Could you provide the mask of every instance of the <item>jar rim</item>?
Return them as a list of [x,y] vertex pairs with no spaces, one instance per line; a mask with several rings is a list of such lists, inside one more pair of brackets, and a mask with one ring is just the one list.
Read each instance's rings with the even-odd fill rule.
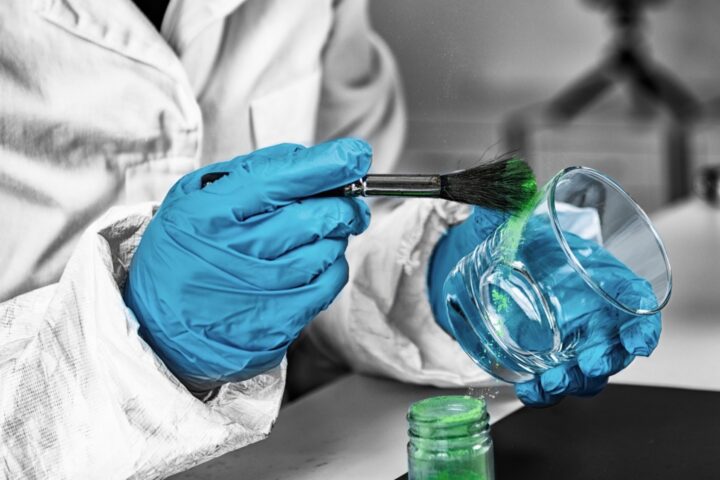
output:
[[410,406],[407,416],[409,422],[417,424],[434,425],[441,427],[450,427],[462,424],[477,422],[483,419],[487,414],[487,406],[485,400],[481,398],[464,395],[448,395],[446,396],[437,396],[424,399],[414,403]]

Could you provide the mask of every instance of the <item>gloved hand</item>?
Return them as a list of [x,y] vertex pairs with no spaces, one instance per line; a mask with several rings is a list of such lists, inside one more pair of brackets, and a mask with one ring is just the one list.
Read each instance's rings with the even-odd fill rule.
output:
[[[590,294],[581,277],[569,269],[567,274],[549,267],[547,272],[539,272],[536,277],[537,282],[544,282],[543,276],[561,275],[555,282],[563,287],[554,292],[562,306],[563,314],[559,320],[565,339],[577,335],[576,349],[579,353],[574,361],[562,364],[547,371],[529,381],[515,386],[517,395],[526,405],[545,406],[557,403],[564,395],[592,396],[602,390],[608,381],[608,377],[627,367],[636,356],[649,356],[658,344],[661,328],[661,313],[645,316],[632,315],[616,308],[594,293]],[[635,274],[596,242],[587,240],[566,232],[565,237],[571,250],[578,256],[582,256],[582,263],[591,278],[622,303],[648,309],[655,307],[655,295],[649,283]],[[558,265],[565,260],[552,261],[552,257],[563,255],[556,246],[554,235],[549,229],[539,236],[531,249],[533,255],[544,259],[543,265]],[[523,322],[523,315],[517,314],[518,322],[510,325],[513,337],[533,342],[533,333],[518,331],[532,322]]]
[[[364,142],[352,139],[341,139],[310,148],[287,144],[266,148],[230,161],[213,164],[186,175],[174,185],[146,229],[132,261],[124,293],[125,304],[134,312],[140,324],[140,334],[177,377],[194,393],[206,391],[226,382],[246,379],[278,366],[290,344],[308,322],[331,303],[347,281],[348,267],[344,254],[349,236],[363,232],[369,224],[370,210],[363,201],[353,198],[305,198],[320,192],[347,184],[365,175],[371,163],[371,148]],[[201,189],[201,176],[212,172],[230,173]]]
[[[591,336],[583,336],[577,361],[556,367],[529,381],[515,386],[518,397],[527,405],[542,406],[554,404],[566,395],[588,396],[598,393],[607,383],[608,377],[626,367],[636,355],[648,356],[657,345],[661,329],[660,313],[650,316],[634,316],[613,308],[597,295],[589,295],[582,279],[571,270],[570,275],[561,283],[563,288],[555,293],[564,309],[562,330],[567,336],[580,332],[592,332]],[[476,207],[472,215],[464,222],[451,228],[446,236],[438,243],[432,257],[428,274],[428,290],[436,321],[451,335],[455,334],[450,324],[445,299],[453,287],[450,282],[445,283],[448,274],[458,261],[486,239],[507,218],[506,214]],[[618,298],[649,302],[641,306],[648,307],[654,297],[651,287],[596,243],[567,234],[573,252],[584,252],[586,270],[609,291],[615,291]],[[550,255],[563,255],[550,229],[544,232],[549,238],[538,237],[532,251],[535,258],[544,260],[538,264],[548,267],[546,272],[532,271],[537,275],[564,275],[556,266],[565,264],[564,259],[549,261]],[[532,333],[532,324],[526,321],[519,309],[514,321],[507,321],[509,335],[532,350],[532,344],[538,337]]]

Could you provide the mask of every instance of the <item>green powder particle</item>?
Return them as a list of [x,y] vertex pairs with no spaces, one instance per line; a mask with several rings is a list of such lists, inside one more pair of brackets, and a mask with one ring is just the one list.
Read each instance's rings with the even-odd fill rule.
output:
[[507,311],[509,307],[509,299],[506,293],[496,289],[492,290],[492,301],[494,305],[495,309],[498,313],[503,313]]

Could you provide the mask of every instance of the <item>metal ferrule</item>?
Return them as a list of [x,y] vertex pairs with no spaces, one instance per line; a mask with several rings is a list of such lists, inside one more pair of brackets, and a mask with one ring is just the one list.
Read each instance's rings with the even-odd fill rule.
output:
[[440,176],[436,175],[416,175],[379,174],[375,175],[369,175],[363,179],[345,187],[345,195],[350,196],[399,196],[422,197],[438,197],[441,192],[441,183]]

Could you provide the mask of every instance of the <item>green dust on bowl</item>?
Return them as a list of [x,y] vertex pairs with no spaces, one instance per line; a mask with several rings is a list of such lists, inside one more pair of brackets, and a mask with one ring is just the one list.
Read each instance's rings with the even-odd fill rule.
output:
[[494,289],[492,292],[492,301],[496,311],[500,313],[504,313],[509,309],[510,301],[508,295],[504,292]]
[[500,233],[502,236],[501,252],[502,260],[508,263],[512,263],[515,259],[518,248],[522,239],[525,226],[537,203],[541,198],[543,194],[542,190],[535,192],[525,203],[523,207],[512,214],[504,224],[500,228]]

